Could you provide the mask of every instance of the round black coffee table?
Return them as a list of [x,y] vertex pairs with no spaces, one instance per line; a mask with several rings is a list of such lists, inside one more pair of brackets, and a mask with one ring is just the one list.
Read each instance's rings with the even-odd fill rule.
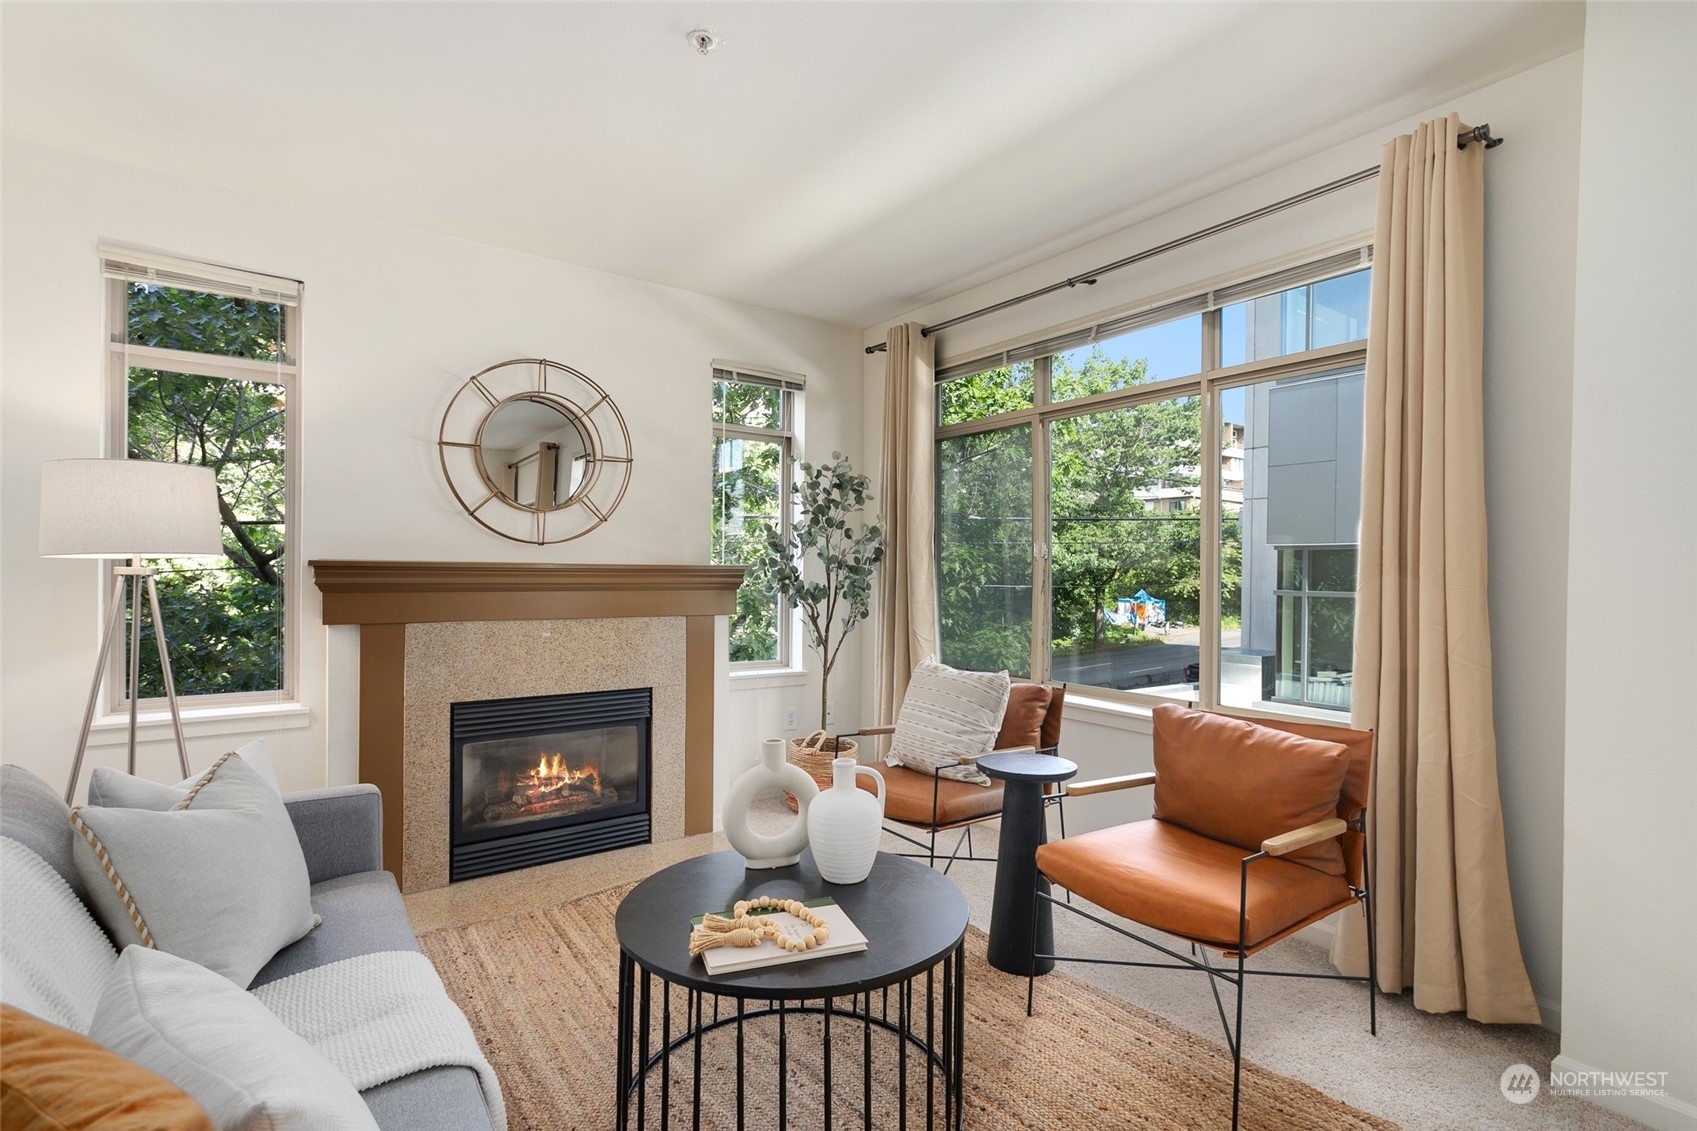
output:
[[1046,841],[1044,785],[1065,781],[1078,773],[1078,765],[1067,759],[1039,753],[992,753],[979,758],[977,765],[986,775],[1006,782],[987,959],[997,970],[1020,975],[1048,973],[1054,966],[1054,959],[1033,959],[1033,953],[1054,954],[1052,909],[1048,902],[1034,899],[1035,890],[1049,891],[1049,881],[1039,875],[1035,861],[1036,849]]
[[[746,1088],[775,1089],[779,1127],[789,1127],[788,1019],[802,1014],[822,1017],[822,1128],[832,1129],[836,1096],[832,1086],[831,1040],[857,1040],[863,1057],[860,1126],[873,1126],[873,1030],[896,1037],[899,1127],[908,1127],[910,1058],[924,1074],[911,1085],[925,1094],[925,1127],[933,1127],[940,1092],[944,1128],[960,1128],[963,1055],[966,901],[954,883],[932,869],[892,854],[880,853],[867,880],[852,886],[821,880],[809,852],[793,867],[750,871],[733,851],[683,861],[650,876],[623,898],[615,918],[620,951],[617,1067],[618,1129],[647,1126],[651,1090],[659,1126],[671,1127],[673,1055],[689,1047],[694,1066],[679,1065],[690,1089],[690,1127],[701,1127],[702,1035],[729,1026],[736,1032],[736,1127],[743,1131]],[[830,896],[869,940],[866,950],[713,977],[687,952],[691,916],[728,910],[737,901],[758,895],[802,900]],[[744,1055],[744,1027],[776,1018],[777,1079],[754,1079]],[[672,986],[685,991],[676,1008]]]

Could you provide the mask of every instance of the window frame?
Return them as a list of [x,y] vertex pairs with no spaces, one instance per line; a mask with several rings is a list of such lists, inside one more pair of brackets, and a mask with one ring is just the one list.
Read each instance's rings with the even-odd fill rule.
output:
[[[1348,600],[1354,607],[1357,603],[1357,591],[1315,589],[1311,583],[1313,572],[1311,557],[1314,552],[1342,548],[1334,545],[1311,544],[1283,548],[1280,552],[1300,554],[1301,563],[1301,586],[1289,587],[1275,581],[1274,598],[1287,597],[1299,600],[1301,635],[1300,649],[1302,698],[1273,695],[1268,701],[1282,706],[1311,711],[1337,711],[1333,707],[1308,699],[1308,688],[1314,674],[1311,669],[1312,599],[1333,600]],[[1275,577],[1282,577],[1282,570],[1275,568]]]
[[[933,425],[942,420],[943,384],[1027,359],[1033,363],[1033,403],[1030,407],[934,428],[935,444],[958,437],[1026,425],[1031,429],[1032,558],[1031,679],[1049,680],[1052,656],[1052,608],[1050,548],[1053,544],[1051,424],[1067,418],[1184,396],[1199,396],[1204,450],[1200,471],[1200,629],[1197,684],[1189,698],[1088,685],[1089,696],[1140,706],[1184,702],[1193,707],[1253,716],[1339,719],[1345,712],[1282,701],[1264,708],[1225,707],[1221,702],[1221,645],[1222,471],[1219,458],[1205,458],[1224,431],[1221,395],[1228,390],[1289,378],[1315,376],[1366,363],[1366,338],[1222,367],[1222,314],[1226,307],[1255,297],[1315,284],[1372,268],[1371,245],[1365,243],[1305,264],[1153,307],[1150,312],[1170,313],[1170,321],[1201,313],[1201,372],[1059,402],[1051,400],[1050,354],[1029,357],[1030,346],[1012,346],[975,358],[951,359],[937,371],[944,375],[933,398]],[[1068,335],[1034,334],[1029,342],[1068,341],[1066,348],[1078,348],[1078,335],[1088,332],[1088,341],[1103,341],[1156,322],[1147,318],[1100,316],[1094,325]],[[1116,325],[1112,335],[1097,336],[1096,329]],[[941,458],[934,491],[941,488]]]
[[[805,378],[798,374],[715,360],[712,365],[713,385],[722,381],[779,390],[779,420],[776,427],[765,428],[713,420],[711,424],[714,439],[739,439],[778,445],[780,474],[778,509],[780,534],[788,544],[797,514],[796,468],[801,459],[801,426]],[[800,670],[798,639],[800,624],[797,610],[776,596],[777,657],[769,660],[732,660],[726,657],[731,675],[777,674]],[[737,564],[717,562],[718,546],[711,546],[709,555],[715,564]],[[716,492],[711,505],[717,506]]]
[[[214,265],[135,252],[129,249],[101,247],[106,315],[106,386],[108,410],[105,449],[109,458],[128,458],[129,370],[139,368],[283,387],[286,407],[284,426],[284,499],[285,545],[298,539],[300,422],[299,387],[304,286],[297,281],[230,271]],[[161,287],[244,296],[239,286],[218,286],[222,276],[287,283],[287,300],[280,303],[283,314],[283,356],[275,362],[133,344],[128,341],[128,287],[136,278],[121,277],[104,268],[106,263],[121,263],[130,268],[157,268],[161,275],[155,282]],[[298,703],[300,655],[300,609],[304,594],[303,569],[296,567],[294,552],[288,552],[283,587],[283,656],[279,687],[272,690],[199,694],[177,691],[178,702],[187,710],[219,710]],[[115,647],[108,663],[105,709],[111,714],[129,711],[124,653]],[[117,562],[105,561],[100,572],[102,619],[110,615],[109,602]],[[164,696],[139,699],[138,710],[164,710]]]

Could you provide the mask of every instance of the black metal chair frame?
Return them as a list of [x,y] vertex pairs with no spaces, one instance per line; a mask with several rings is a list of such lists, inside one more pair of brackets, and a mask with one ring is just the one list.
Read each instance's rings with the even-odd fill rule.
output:
[[[945,860],[943,871],[946,875],[957,860],[996,863],[998,856],[976,856],[971,840],[972,826],[1001,819],[1001,811],[959,821],[941,823],[938,818],[941,776],[931,775],[933,782],[931,820],[927,827],[928,837],[923,840],[891,827],[892,822],[903,828],[917,829],[922,826],[887,817],[883,827],[885,832],[924,851],[894,853],[900,856],[917,859],[926,859],[930,867],[935,867],[938,859],[937,842],[939,834],[960,830],[962,834]],[[1061,837],[1065,838],[1064,791],[1057,789],[1054,793],[1043,796],[1045,811],[1051,806],[1056,808],[1059,819]],[[887,736],[893,728],[877,727],[836,735],[837,750],[845,738]],[[1053,755],[1058,753],[1058,746],[1035,748],[1035,752]],[[964,845],[967,855],[959,855]]]
[[[1187,956],[1071,904],[1071,891],[1064,902],[1043,890],[1047,880],[1039,870],[1033,893],[1033,917],[1042,901],[1068,910],[1100,926],[1173,958],[1176,962],[1152,962],[1040,953],[1033,933],[1031,963],[1028,972],[1027,1016],[1032,1016],[1037,963],[1040,959],[1147,968],[1188,970],[1207,974],[1233,1063],[1232,1130],[1239,1128],[1244,992],[1246,976],[1295,978],[1366,982],[1368,992],[1370,1035],[1377,1036],[1376,954],[1373,910],[1367,846],[1363,843],[1362,886],[1348,885],[1348,890],[1365,912],[1369,971],[1367,976],[1250,969],[1245,966],[1248,951],[1246,913],[1250,864],[1273,855],[1264,850],[1243,857],[1240,863],[1240,901],[1238,921],[1238,943],[1235,949],[1189,939],[1191,955]],[[1220,981],[1235,987],[1235,1025],[1229,1021],[1219,988]],[[1364,806],[1346,825],[1366,838],[1368,833],[1367,810]],[[1223,959],[1236,958],[1235,971],[1210,964],[1206,956],[1209,949],[1219,950]]]

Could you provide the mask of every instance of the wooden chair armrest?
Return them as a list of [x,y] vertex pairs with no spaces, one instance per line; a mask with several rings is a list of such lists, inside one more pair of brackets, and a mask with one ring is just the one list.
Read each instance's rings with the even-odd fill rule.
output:
[[896,728],[892,726],[874,726],[870,727],[864,727],[852,732],[846,732],[836,737],[875,736],[889,735],[894,733]]
[[1262,851],[1273,856],[1282,856],[1301,848],[1340,836],[1349,828],[1343,819],[1332,817],[1264,840],[1261,847]]
[[1123,789],[1154,785],[1157,776],[1153,771],[1128,775],[1071,783],[1065,785],[1065,793],[1069,796],[1084,796]]
[[981,758],[990,754],[1032,754],[1037,752],[1037,747],[1027,745],[1016,747],[999,749],[985,752],[979,755],[956,755],[957,764],[968,765],[975,765]]

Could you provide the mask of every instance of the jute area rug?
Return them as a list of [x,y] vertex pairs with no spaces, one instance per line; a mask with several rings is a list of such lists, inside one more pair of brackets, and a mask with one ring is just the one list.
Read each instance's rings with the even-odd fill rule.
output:
[[[1228,1128],[1232,1064],[1220,1040],[1206,1040],[1057,970],[1039,981],[1035,1017],[1024,1015],[1025,980],[994,971],[985,961],[985,937],[974,927],[968,938],[965,1056],[965,1125],[973,1131]],[[419,940],[476,1032],[503,1085],[512,1131],[599,1131],[613,1128],[618,954],[614,932],[615,911],[628,885],[546,909],[430,933]],[[1243,1128],[1318,1131],[1396,1127],[1300,1082],[1244,1063]],[[792,1016],[788,1021],[789,1062],[788,1130],[823,1127],[819,1022]],[[776,1022],[746,1025],[747,1129],[778,1128]],[[702,1128],[724,1131],[735,1129],[735,1028],[727,1027],[703,1038]],[[833,1027],[833,1086],[837,1127],[862,1126],[863,1042],[858,1025],[846,1032],[840,1019]],[[896,1052],[894,1038],[874,1037],[874,1127],[896,1127]],[[672,1127],[691,1127],[686,1107],[694,1060],[684,1049],[672,1059]],[[925,1127],[924,1084],[910,1056],[909,1127]],[[648,1126],[660,1127],[657,1079],[649,1092]],[[683,1016],[682,991],[674,998],[674,1019]]]

